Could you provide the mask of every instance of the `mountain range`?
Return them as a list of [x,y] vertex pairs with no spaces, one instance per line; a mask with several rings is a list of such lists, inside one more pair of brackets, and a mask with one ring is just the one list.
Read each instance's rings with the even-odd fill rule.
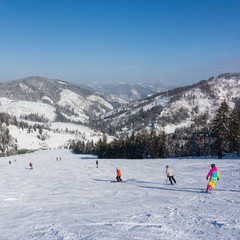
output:
[[[84,141],[98,140],[101,137],[103,132],[109,135],[117,136],[120,134],[127,134],[153,128],[171,134],[177,129],[188,127],[204,115],[211,119],[220,105],[222,101],[226,100],[231,108],[235,106],[240,109],[240,73],[226,73],[199,82],[190,86],[180,87],[156,93],[149,91],[148,96],[143,99],[136,86],[129,91],[136,92],[137,100],[131,101],[127,98],[121,98],[116,96],[116,92],[120,92],[126,87],[121,84],[118,85],[121,90],[117,91],[117,85],[111,89],[110,87],[105,89],[108,95],[103,95],[94,91],[59,80],[40,77],[30,77],[4,83],[0,83],[0,112],[6,113],[20,121],[28,121],[28,124],[32,126],[37,122],[44,122],[48,124],[44,134],[39,130],[40,134],[35,133],[31,128],[26,129],[21,133],[17,129],[17,125],[13,127],[9,125],[10,133],[22,147],[22,136],[30,139],[23,141],[30,143],[24,147],[34,149],[43,147],[48,149],[50,145],[45,142],[55,138],[55,143],[51,145],[53,147],[67,146],[70,139],[80,139]],[[60,131],[54,122],[65,122],[66,126],[71,123],[71,132],[62,125]],[[61,132],[61,143],[57,144],[59,136],[59,132]],[[89,128],[78,128],[79,124],[84,125]],[[88,137],[83,132],[89,132]],[[90,130],[94,128],[97,132]],[[72,137],[68,136],[72,133]]]

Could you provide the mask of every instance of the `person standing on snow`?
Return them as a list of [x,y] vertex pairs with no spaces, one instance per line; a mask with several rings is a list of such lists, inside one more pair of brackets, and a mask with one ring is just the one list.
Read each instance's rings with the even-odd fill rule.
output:
[[176,183],[176,179],[175,181],[173,170],[168,166],[166,166],[166,174],[172,186],[174,181],[175,185]]
[[214,188],[215,184],[219,179],[219,173],[216,166],[214,165],[216,164],[211,164],[212,169],[209,172],[206,178],[208,181],[209,176],[210,177],[209,182],[207,186],[206,192],[210,191],[211,189],[211,192]]
[[122,182],[121,176],[121,172],[119,168],[116,168],[117,176],[116,178],[118,182],[121,181]]

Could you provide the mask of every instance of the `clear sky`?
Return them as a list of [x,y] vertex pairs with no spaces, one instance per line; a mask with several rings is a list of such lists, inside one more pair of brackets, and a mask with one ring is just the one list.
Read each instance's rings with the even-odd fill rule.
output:
[[0,81],[7,81],[35,75],[59,79],[74,83],[90,83],[94,81],[133,82],[161,81],[169,84],[186,85],[226,72],[240,72],[240,0],[0,0]]

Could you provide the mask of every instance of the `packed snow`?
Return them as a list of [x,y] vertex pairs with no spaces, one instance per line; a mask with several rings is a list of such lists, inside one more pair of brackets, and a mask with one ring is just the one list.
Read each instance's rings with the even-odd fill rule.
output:
[[[91,155],[77,155],[67,150],[48,150],[39,151],[26,155],[22,155],[0,158],[0,173],[1,177],[0,186],[1,191],[0,196],[0,240],[26,240],[30,239],[45,240],[113,239],[120,240],[145,239],[167,240],[178,239],[182,240],[191,239],[239,239],[240,233],[240,192],[239,181],[240,159],[150,159],[146,160],[100,159],[98,169],[96,165],[96,157]],[[207,184],[206,176],[212,163],[216,164],[220,174],[220,179],[216,184],[214,192],[210,193],[203,193],[202,190],[206,188]],[[167,181],[165,173],[166,165],[170,166],[174,171],[177,185],[170,185]],[[124,183],[110,182],[115,180],[117,166],[121,170]],[[29,162],[33,162],[33,170],[29,169]]]

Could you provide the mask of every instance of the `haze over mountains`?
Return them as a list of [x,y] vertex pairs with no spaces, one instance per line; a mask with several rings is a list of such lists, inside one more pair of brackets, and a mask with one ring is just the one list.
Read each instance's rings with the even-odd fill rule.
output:
[[103,95],[107,95],[114,99],[123,103],[127,103],[131,101],[144,99],[160,92],[162,92],[173,88],[166,85],[162,83],[156,82],[133,84],[132,84],[124,82],[120,83],[105,83],[101,84],[97,83],[94,83],[90,85],[79,84],[79,86],[85,89],[88,89],[94,92],[98,92]]

